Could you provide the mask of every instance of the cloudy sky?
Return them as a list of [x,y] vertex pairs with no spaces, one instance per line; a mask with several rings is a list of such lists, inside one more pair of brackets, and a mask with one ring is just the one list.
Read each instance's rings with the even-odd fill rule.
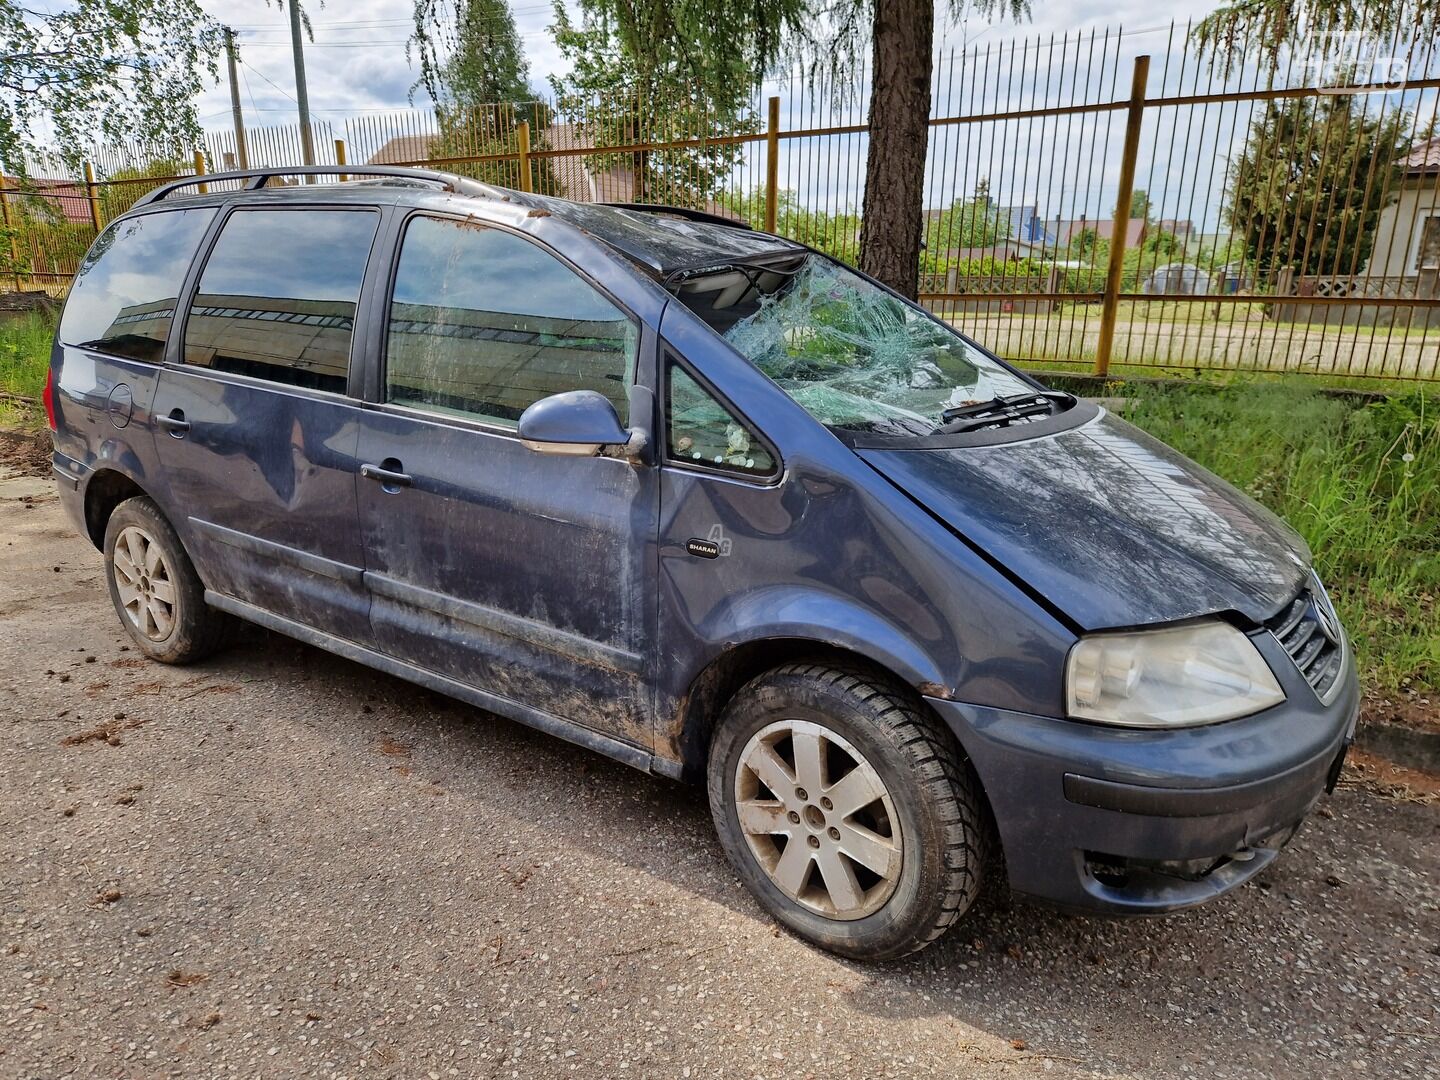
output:
[[[1023,25],[978,19],[943,21],[935,83],[935,116],[951,116],[1125,98],[1135,55],[1152,54],[1149,96],[1221,89],[1185,42],[1184,23],[1207,14],[1213,0],[1078,0],[1035,0],[1035,18]],[[1035,206],[1042,218],[1109,218],[1114,208],[1124,113],[1104,112],[1070,117],[935,127],[927,172],[926,205],[943,208],[983,183],[1001,206]],[[417,71],[406,55],[405,42],[411,31],[411,0],[331,0],[324,8],[310,7],[316,40],[305,47],[313,117],[332,126],[328,137],[347,138],[352,161],[362,161],[397,125],[389,122],[373,139],[352,122],[408,108]],[[1248,103],[1147,111],[1136,185],[1148,189],[1155,217],[1192,221],[1201,232],[1218,229],[1230,170],[1262,105]],[[286,13],[260,0],[201,0],[214,16],[237,29],[241,48],[241,97],[248,127],[295,123],[294,79]],[[861,205],[866,140],[864,135],[782,140],[780,179],[805,205],[837,211]],[[781,96],[783,131],[862,122],[866,86],[860,85],[855,106],[843,111],[796,80],[771,79],[761,93]],[[548,34],[554,11],[547,0],[511,0],[536,89],[548,91],[546,77],[559,71],[562,61]],[[201,123],[212,132],[229,127],[229,93],[223,84],[206,91],[200,102]],[[763,147],[752,144],[730,186],[749,191],[764,184]],[[1436,94],[1427,90],[1423,100],[1368,98],[1365,108],[1405,108],[1434,112]],[[1249,65],[1240,76],[1251,87],[1259,72]],[[430,104],[419,90],[414,105]],[[956,62],[970,49],[970,63]]]
[[[410,0],[332,0],[323,7],[309,5],[316,40],[305,49],[312,110],[318,118],[337,119],[373,111],[405,108],[418,72],[405,56],[405,41],[412,28]],[[203,0],[202,5],[217,19],[235,28],[242,48],[241,96],[250,124],[290,123],[295,119],[294,84],[286,13],[262,0]],[[1116,27],[1143,30],[1201,15],[1213,5],[1202,0],[1173,0],[1161,6],[1145,0],[1082,0],[1076,4],[1037,0],[1033,22],[1022,27],[976,19],[949,28],[949,41],[997,42],[1016,36],[1067,32],[1089,27]],[[544,0],[513,0],[511,5],[536,84],[561,69],[561,60],[547,30],[553,21],[552,6]],[[208,91],[201,100],[201,115],[207,127],[223,125],[229,114],[228,91],[223,84]]]

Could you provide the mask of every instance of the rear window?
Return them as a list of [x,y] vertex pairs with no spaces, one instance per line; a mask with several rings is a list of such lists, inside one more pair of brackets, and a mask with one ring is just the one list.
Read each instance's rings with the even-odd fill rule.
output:
[[203,270],[185,327],[184,356],[185,363],[287,385],[336,393],[346,392],[355,310],[379,215],[373,210],[296,209],[292,210],[236,210],[225,222]]
[[76,275],[60,322],[59,337],[63,343],[150,362],[161,362],[183,279],[198,246],[216,211],[211,207],[146,214],[113,222],[96,241]]

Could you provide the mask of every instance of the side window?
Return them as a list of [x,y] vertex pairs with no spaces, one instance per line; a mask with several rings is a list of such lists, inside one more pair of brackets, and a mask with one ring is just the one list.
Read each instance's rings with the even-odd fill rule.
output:
[[288,385],[339,393],[346,392],[355,309],[366,264],[379,218],[370,210],[236,210],[226,221],[203,270],[185,328],[184,362]]
[[694,465],[767,477],[776,471],[776,461],[755,434],[682,368],[672,362],[667,367],[666,411],[668,452],[672,459]]
[[636,328],[627,316],[558,259],[521,237],[468,222],[420,216],[409,221],[403,239],[391,306],[387,342],[386,400],[513,428],[522,412],[537,400],[566,390],[591,389],[609,398],[624,421],[638,343]]
[[144,361],[161,362],[180,287],[195,251],[214,216],[213,208],[196,209],[158,212],[116,221],[98,238],[75,277],[61,319],[59,337],[65,343]]
[[1421,228],[1416,261],[1416,268],[1420,270],[1429,270],[1440,269],[1440,216],[1431,216],[1424,219]]

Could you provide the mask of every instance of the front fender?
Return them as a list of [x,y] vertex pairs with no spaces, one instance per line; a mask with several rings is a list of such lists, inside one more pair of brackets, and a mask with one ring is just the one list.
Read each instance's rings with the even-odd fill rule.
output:
[[704,667],[735,647],[771,640],[789,642],[808,641],[853,652],[882,667],[923,694],[945,698],[952,696],[949,681],[930,651],[896,623],[842,595],[813,590],[775,586],[747,591],[716,611],[713,618],[698,628],[701,637],[712,643],[712,651],[704,659]]

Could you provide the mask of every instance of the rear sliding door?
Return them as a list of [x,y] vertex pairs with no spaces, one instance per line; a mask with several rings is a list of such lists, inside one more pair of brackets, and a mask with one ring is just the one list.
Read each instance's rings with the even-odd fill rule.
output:
[[371,640],[355,494],[360,407],[349,395],[356,308],[381,215],[375,208],[238,208],[226,217],[204,264],[184,319],[180,363],[165,369],[155,401],[156,447],[169,484],[169,506],[208,588],[295,621],[363,644]]

